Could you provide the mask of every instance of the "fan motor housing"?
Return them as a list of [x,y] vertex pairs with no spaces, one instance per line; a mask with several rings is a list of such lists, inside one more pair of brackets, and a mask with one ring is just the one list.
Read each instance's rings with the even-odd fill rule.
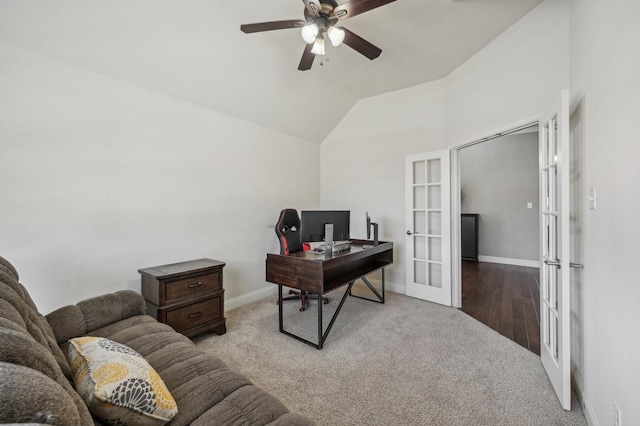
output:
[[333,11],[339,5],[333,0],[328,0],[324,1],[320,0],[321,8],[317,16],[312,16],[307,8],[304,9],[304,14],[305,20],[309,23],[313,23],[317,24],[320,29],[324,31],[330,26],[332,26],[336,24],[338,20],[337,17],[333,16]]

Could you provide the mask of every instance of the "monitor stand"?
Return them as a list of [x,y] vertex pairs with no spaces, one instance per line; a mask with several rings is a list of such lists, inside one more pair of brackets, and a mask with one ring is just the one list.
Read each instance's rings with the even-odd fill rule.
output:
[[373,228],[373,245],[363,245],[363,248],[371,248],[379,245],[378,232],[378,225],[377,223],[369,222],[367,226],[368,227],[367,232],[367,239],[371,238],[370,237],[370,228]]
[[334,225],[332,224],[327,223],[326,225],[325,223],[325,249],[324,251],[325,255],[325,259],[329,259],[332,258],[333,248],[333,235]]
[[378,246],[379,245],[378,234],[378,225],[379,224],[375,223],[370,224],[372,225],[374,233],[374,246]]

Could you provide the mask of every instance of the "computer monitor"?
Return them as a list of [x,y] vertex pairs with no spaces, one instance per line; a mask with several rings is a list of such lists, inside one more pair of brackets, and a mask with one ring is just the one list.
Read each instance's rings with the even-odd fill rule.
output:
[[350,211],[337,211],[319,210],[317,211],[301,211],[301,242],[317,242],[324,241],[325,224],[329,223],[333,224],[333,241],[343,241],[350,240]]

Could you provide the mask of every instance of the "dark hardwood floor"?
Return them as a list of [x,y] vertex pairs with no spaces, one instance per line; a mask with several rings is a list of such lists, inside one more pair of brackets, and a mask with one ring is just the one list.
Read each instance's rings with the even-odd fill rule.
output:
[[540,310],[539,269],[535,268],[480,262],[474,262],[462,261],[462,311],[488,326],[534,353],[540,356]]

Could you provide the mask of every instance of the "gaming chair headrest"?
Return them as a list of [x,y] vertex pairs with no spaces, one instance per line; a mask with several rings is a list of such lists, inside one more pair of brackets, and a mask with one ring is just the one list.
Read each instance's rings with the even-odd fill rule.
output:
[[303,246],[300,240],[300,235],[299,231],[300,227],[300,220],[297,211],[294,209],[284,209],[281,212],[275,228],[276,233],[281,246],[280,255],[287,255],[298,252],[303,250]]

